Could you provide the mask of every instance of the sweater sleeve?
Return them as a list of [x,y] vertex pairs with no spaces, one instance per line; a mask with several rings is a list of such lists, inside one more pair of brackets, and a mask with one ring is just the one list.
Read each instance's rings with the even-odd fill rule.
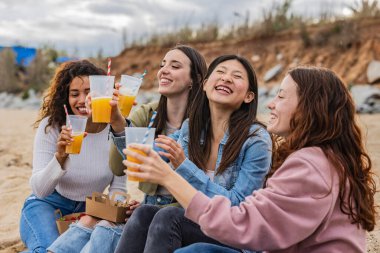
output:
[[301,241],[313,233],[321,223],[333,205],[333,200],[331,188],[326,182],[318,171],[318,163],[313,164],[299,157],[287,158],[283,165],[268,182],[268,187],[255,192],[238,206],[230,207],[230,200],[220,196],[210,199],[199,192],[195,195],[186,211],[186,216],[200,225],[203,232],[209,236],[234,247],[255,250],[272,250],[285,249]]
[[114,174],[112,182],[110,183],[109,192],[111,195],[114,192],[126,192],[126,176],[115,176]]
[[265,176],[270,168],[271,158],[271,139],[268,132],[262,130],[255,136],[250,138],[252,139],[244,150],[244,157],[240,167],[240,171],[234,184],[231,189],[227,189],[220,185],[211,181],[209,177],[191,161],[187,159],[177,168],[176,172],[182,176],[185,179],[195,188],[206,194],[208,197],[212,197],[216,195],[222,195],[226,197],[230,200],[232,205],[237,205],[244,200],[246,196],[250,195],[253,191],[262,187]]
[[47,133],[45,133],[45,127],[47,124],[47,117],[41,121],[36,133],[34,141],[33,156],[33,166],[32,175],[30,179],[30,184],[32,191],[37,197],[42,198],[47,196],[51,194],[54,190],[59,181],[59,179],[65,175],[66,171],[62,169],[60,165],[55,156],[57,141],[59,133],[57,128],[50,127]]
[[157,108],[158,104],[157,102],[151,102],[153,103],[144,104],[142,105],[132,113],[129,119],[131,121],[132,125],[132,126],[139,127],[147,127],[148,125],[153,112]]

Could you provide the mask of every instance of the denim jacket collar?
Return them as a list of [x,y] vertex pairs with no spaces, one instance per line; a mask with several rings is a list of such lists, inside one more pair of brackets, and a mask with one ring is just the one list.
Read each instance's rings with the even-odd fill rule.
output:
[[[220,143],[220,144],[225,145],[229,137],[229,131],[228,128],[224,135]],[[189,129],[187,128],[185,132],[184,130],[183,137],[184,142],[188,143],[189,141]],[[201,143],[203,145],[205,141],[205,131],[203,130],[201,134],[200,144]]]

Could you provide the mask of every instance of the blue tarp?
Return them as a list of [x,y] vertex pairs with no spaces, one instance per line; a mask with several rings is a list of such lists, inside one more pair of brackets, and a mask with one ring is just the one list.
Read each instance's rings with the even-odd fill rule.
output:
[[62,63],[68,61],[77,60],[79,59],[75,57],[61,56],[59,57],[57,57],[56,62],[57,63]]
[[16,57],[16,61],[17,65],[24,66],[28,66],[34,59],[36,57],[37,51],[35,48],[30,48],[18,46],[10,47],[4,47],[0,46],[0,51],[6,48],[11,48],[14,52]]

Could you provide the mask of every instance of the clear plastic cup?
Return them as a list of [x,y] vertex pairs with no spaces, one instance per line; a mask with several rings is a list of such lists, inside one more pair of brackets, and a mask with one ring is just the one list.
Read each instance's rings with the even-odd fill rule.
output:
[[79,154],[80,152],[84,136],[85,128],[86,130],[87,117],[75,115],[68,115],[66,118],[66,125],[71,127],[72,129],[72,137],[74,140],[72,143],[66,146],[66,153],[71,154]]
[[[155,135],[155,128],[149,128],[149,133],[148,128],[144,127],[126,127],[125,130],[126,145],[133,143],[137,143],[147,145],[153,148],[153,144]],[[139,182],[143,181],[141,178],[128,176],[127,180],[131,181],[135,181]],[[136,163],[141,164],[141,161],[137,159],[130,157],[127,156],[127,160]],[[146,156],[147,155],[143,152],[139,150],[133,149],[126,147],[130,150]],[[132,171],[139,171],[135,169],[127,167],[127,170]],[[148,132],[148,136],[146,134]],[[145,143],[144,141],[145,138]]]
[[121,111],[121,113],[124,117],[128,117],[133,105],[134,101],[136,97],[142,82],[142,79],[140,78],[135,77],[127,75],[122,75],[121,77],[119,93],[119,100],[118,104]]
[[99,123],[109,123],[111,118],[111,105],[108,103],[112,100],[114,86],[114,82],[115,76],[94,75],[89,77],[90,83],[91,96],[92,112],[92,121]]

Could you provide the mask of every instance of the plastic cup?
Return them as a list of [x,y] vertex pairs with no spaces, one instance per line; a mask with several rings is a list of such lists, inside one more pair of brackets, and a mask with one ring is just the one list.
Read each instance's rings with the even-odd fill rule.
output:
[[[153,147],[153,145],[155,134],[155,128],[151,128],[149,129],[149,133],[146,139],[146,141],[144,144],[143,142],[145,135],[148,130],[148,128],[144,127],[126,127],[125,130],[126,145],[133,143],[136,143],[148,145],[148,146]],[[135,181],[139,182],[144,181],[140,178],[136,177],[128,176],[127,180],[131,181]],[[141,164],[141,161],[137,159],[130,157],[127,156],[127,160],[136,163]],[[142,155],[147,155],[145,153],[139,150],[128,148],[127,149],[138,153]],[[128,167],[127,166],[127,170],[132,171],[138,171],[140,170]]]
[[89,76],[90,84],[91,95],[92,111],[92,121],[99,123],[109,123],[111,118],[111,106],[109,103],[111,100],[113,95],[114,81],[114,76],[95,75]]
[[136,97],[142,82],[142,79],[140,78],[135,77],[127,75],[122,75],[121,77],[119,93],[119,100],[118,104],[121,111],[121,113],[124,117],[128,117],[133,105],[133,103]]
[[74,140],[72,143],[66,146],[66,153],[71,154],[79,154],[81,149],[82,143],[84,136],[84,132],[86,128],[87,118],[87,117],[75,115],[68,115],[66,118],[66,125],[69,126],[71,125],[72,131],[72,137]]

